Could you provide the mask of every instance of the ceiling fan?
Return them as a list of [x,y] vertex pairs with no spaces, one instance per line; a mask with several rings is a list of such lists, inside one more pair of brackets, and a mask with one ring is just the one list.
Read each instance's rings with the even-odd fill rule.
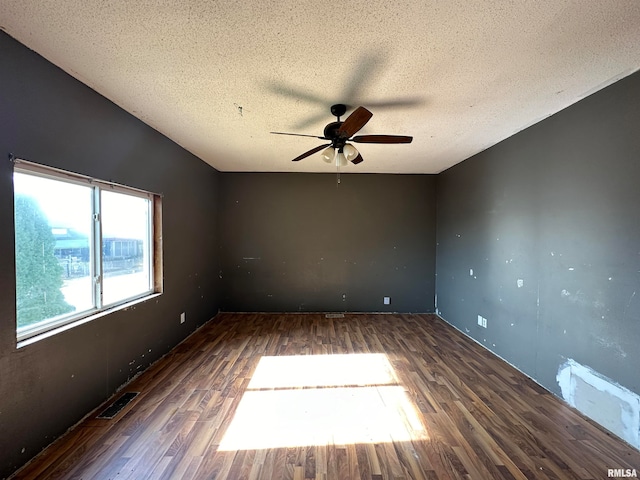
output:
[[280,132],[269,132],[273,134],[301,136],[323,139],[331,142],[311,149],[291,161],[299,161],[324,149],[321,156],[325,162],[333,164],[339,167],[347,165],[349,161],[354,164],[359,164],[364,160],[355,147],[347,142],[364,143],[389,144],[411,143],[413,137],[409,136],[389,135],[362,135],[354,136],[371,118],[373,114],[368,110],[361,106],[357,108],[346,118],[344,122],[340,121],[340,117],[344,115],[347,109],[346,105],[342,104],[331,105],[331,114],[337,117],[337,121],[327,124],[324,129],[324,136],[319,136]]

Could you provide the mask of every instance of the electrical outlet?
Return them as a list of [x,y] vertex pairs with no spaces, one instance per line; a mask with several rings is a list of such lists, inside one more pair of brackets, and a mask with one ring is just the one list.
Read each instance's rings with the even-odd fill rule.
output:
[[186,312],[182,312],[180,316],[180,324],[181,324],[185,323],[186,319]]
[[384,305],[390,305],[390,297],[386,296],[384,298],[383,296],[383,301]]

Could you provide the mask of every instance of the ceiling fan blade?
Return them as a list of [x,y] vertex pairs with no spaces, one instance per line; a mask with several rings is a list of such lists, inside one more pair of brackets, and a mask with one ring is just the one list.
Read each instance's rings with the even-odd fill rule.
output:
[[356,158],[353,160],[351,160],[351,163],[356,164],[358,164],[364,161],[364,160],[361,155],[362,154],[358,154]]
[[314,138],[325,139],[325,137],[312,135],[302,134],[291,133],[281,132],[269,132],[272,134],[287,135],[292,136],[296,136],[309,137]]
[[358,143],[369,143],[388,144],[392,144],[411,143],[413,138],[414,137],[409,136],[387,135],[361,135],[361,136],[352,137],[351,141]]
[[351,137],[353,135],[357,132],[369,121],[373,114],[364,107],[360,106],[353,112],[347,118],[340,127],[339,133],[347,138]]
[[293,159],[292,161],[299,161],[307,157],[316,153],[325,148],[329,147],[332,144],[325,144],[327,145],[322,145],[314,148]]

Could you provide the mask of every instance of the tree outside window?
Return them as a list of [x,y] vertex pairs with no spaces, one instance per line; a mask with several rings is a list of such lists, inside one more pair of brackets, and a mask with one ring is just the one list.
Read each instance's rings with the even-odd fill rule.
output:
[[55,239],[47,220],[34,198],[18,194],[15,198],[16,264],[16,290],[17,326],[22,327],[71,312],[75,309],[66,302],[61,290],[63,283],[62,275],[63,270],[54,254]]

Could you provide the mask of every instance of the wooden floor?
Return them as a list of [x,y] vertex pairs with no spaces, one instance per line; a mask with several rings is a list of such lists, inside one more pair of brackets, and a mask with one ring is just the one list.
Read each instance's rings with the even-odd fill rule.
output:
[[605,479],[610,468],[640,469],[640,453],[591,423],[537,385],[433,315],[350,315],[333,320],[317,314],[221,314],[123,389],[141,393],[112,420],[95,418],[101,409],[44,452],[14,477],[21,479],[341,479]]

